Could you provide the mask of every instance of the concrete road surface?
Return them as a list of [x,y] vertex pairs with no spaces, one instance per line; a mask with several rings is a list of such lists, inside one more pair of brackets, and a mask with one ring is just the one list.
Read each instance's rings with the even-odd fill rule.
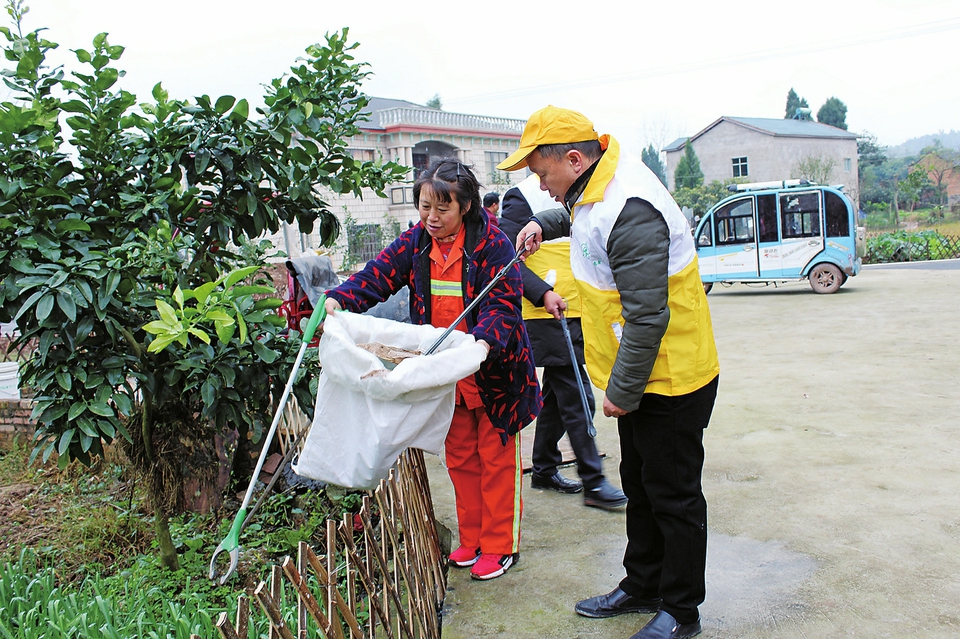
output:
[[[709,298],[722,366],[718,402],[705,437],[706,459],[703,480],[709,511],[707,598],[701,609],[704,638],[745,638],[919,637],[952,639],[960,635],[960,271],[957,261],[918,268],[867,268],[834,295],[815,295],[804,282],[773,288],[715,287]],[[625,543],[623,514],[584,508],[581,497],[532,490],[525,478],[521,560],[505,576],[488,582],[471,581],[466,570],[451,569],[444,613],[444,638],[629,638],[651,615],[633,614],[605,620],[585,619],[572,612],[575,601],[611,590],[623,576],[621,560]],[[439,521],[456,531],[452,488],[443,468],[432,457],[431,478]],[[607,473],[616,484],[619,459],[615,422],[600,416],[596,420]]]

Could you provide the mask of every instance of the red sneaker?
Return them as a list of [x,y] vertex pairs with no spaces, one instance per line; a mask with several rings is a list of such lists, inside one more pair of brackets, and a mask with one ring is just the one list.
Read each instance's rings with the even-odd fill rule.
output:
[[468,548],[464,546],[461,546],[449,555],[449,562],[453,565],[459,567],[467,567],[473,565],[477,562],[481,555],[479,548]]
[[471,570],[471,577],[480,580],[488,580],[498,577],[506,572],[518,559],[518,555],[514,555],[508,554],[504,555],[483,553],[475,564]]

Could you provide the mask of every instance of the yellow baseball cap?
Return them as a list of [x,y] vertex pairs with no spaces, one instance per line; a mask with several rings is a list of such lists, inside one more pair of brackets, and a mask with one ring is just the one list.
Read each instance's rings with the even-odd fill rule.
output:
[[527,167],[527,156],[540,145],[557,144],[566,144],[594,140],[598,140],[599,136],[594,127],[593,123],[582,114],[576,111],[560,108],[550,105],[532,114],[526,124],[517,150],[498,165],[497,169],[507,171],[518,170]]

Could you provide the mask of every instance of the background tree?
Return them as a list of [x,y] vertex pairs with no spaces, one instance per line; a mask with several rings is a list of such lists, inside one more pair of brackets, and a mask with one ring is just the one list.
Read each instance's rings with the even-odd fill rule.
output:
[[875,135],[868,132],[863,132],[857,136],[858,162],[858,196],[861,206],[865,199],[865,192],[876,185],[877,179],[876,168],[884,163],[887,159],[884,147],[880,146]]
[[794,175],[798,178],[805,179],[818,184],[829,184],[832,176],[838,164],[836,159],[819,154],[805,155],[795,164]]
[[425,106],[429,108],[435,109],[439,110],[442,109],[442,102],[440,94],[436,94],[427,101]]
[[704,179],[704,175],[700,167],[699,160],[692,146],[690,139],[688,138],[685,144],[684,155],[679,161],[674,173],[674,187],[676,191],[683,188],[693,188],[702,184]]
[[660,159],[660,153],[651,143],[648,147],[642,150],[641,154],[643,163],[653,171],[656,176],[660,179],[661,183],[666,184],[665,168]]
[[859,168],[867,166],[876,166],[881,164],[887,160],[886,149],[878,143],[876,136],[868,132],[864,132],[858,135],[857,140],[858,158]]
[[[911,211],[915,209],[924,191],[930,188],[931,181],[927,172],[923,167],[915,166],[909,170],[905,178],[898,179],[896,185],[896,191],[895,207],[899,208],[899,203],[903,202],[909,205]],[[896,223],[900,224],[898,218]]]
[[738,180],[729,180],[725,182],[715,180],[707,184],[701,184],[696,186],[677,189],[673,194],[674,199],[681,208],[689,208],[695,216],[701,216],[714,205],[731,194],[727,188],[728,184],[736,183]]
[[889,211],[892,224],[899,228],[899,213],[902,203],[912,207],[926,188],[919,177],[909,178],[915,158],[888,158],[878,164],[868,162],[864,166],[860,199],[868,211],[878,212]]
[[[360,194],[366,186],[381,195],[385,184],[402,178],[405,168],[354,160],[345,141],[356,133],[367,99],[359,90],[366,66],[353,62],[346,29],[309,48],[289,75],[271,81],[259,119],[250,119],[246,100],[200,96],[192,102],[172,100],[158,83],[148,103],[115,86],[124,73],[112,65],[125,50],[97,34],[91,49],[74,51],[82,73],[46,67],[46,55],[58,45],[20,27],[27,9],[20,0],[7,1],[14,28],[0,28],[6,40],[4,80],[15,96],[0,107],[0,321],[17,320],[22,342],[37,340],[37,355],[22,367],[22,380],[36,391],[33,416],[37,423],[34,455],[47,460],[56,452],[62,467],[74,458],[88,464],[119,438],[142,475],[153,507],[163,564],[178,565],[166,518],[177,510],[183,473],[209,467],[214,434],[236,429],[256,435],[272,414],[271,389],[283,388],[298,342],[279,337],[280,319],[270,311],[280,300],[258,299],[271,290],[255,280],[264,252],[254,240],[287,220],[309,233],[317,223],[324,243],[334,242],[340,227],[323,193]],[[303,378],[295,393],[309,413],[313,398]]]
[[[792,87],[787,94],[786,105],[784,119],[792,119],[796,117],[796,112],[798,108],[808,108],[809,106],[805,98],[802,98],[797,95]],[[803,114],[800,119],[809,120],[810,118],[809,114]]]
[[847,109],[846,105],[836,97],[829,97],[817,112],[817,121],[821,123],[833,126],[844,130],[848,129],[845,120]]
[[953,150],[944,147],[937,139],[934,145],[923,149],[917,167],[925,171],[931,183],[934,194],[938,217],[943,218],[943,209],[947,201],[947,194],[946,183],[960,168],[960,154]]

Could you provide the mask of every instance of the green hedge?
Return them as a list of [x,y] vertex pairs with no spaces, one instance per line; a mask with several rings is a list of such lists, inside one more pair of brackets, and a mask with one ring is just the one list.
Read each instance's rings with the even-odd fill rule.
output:
[[881,234],[867,239],[867,252],[864,258],[864,263],[890,263],[960,258],[960,237],[952,237],[943,235],[933,230],[915,232],[901,231]]

